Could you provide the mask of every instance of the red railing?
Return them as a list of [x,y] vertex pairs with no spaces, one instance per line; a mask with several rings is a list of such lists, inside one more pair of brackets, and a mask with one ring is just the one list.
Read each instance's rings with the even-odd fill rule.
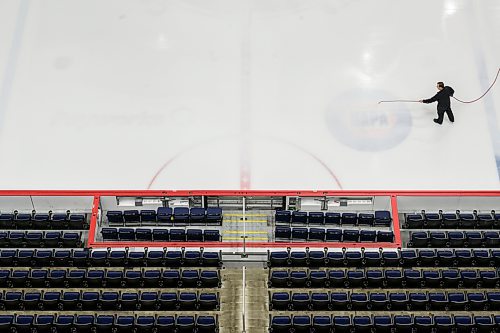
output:
[[270,248],[299,247],[320,248],[324,247],[333,248],[348,248],[353,247],[376,248],[396,248],[401,247],[401,235],[398,216],[398,207],[397,198],[401,196],[431,196],[435,197],[444,196],[452,197],[467,196],[499,196],[500,201],[500,191],[444,191],[440,190],[420,191],[388,191],[344,190],[330,191],[326,190],[316,191],[294,191],[286,190],[280,191],[258,190],[210,190],[206,191],[200,190],[105,190],[0,190],[0,197],[13,196],[93,196],[93,202],[88,241],[88,247],[193,247],[216,248],[234,248],[243,247],[243,242],[122,242],[101,242],[95,241],[95,233],[97,225],[97,216],[101,196],[133,196],[140,197],[173,196],[177,197],[190,196],[300,196],[304,197],[325,196],[338,196],[342,197],[355,196],[390,196],[395,241],[391,243],[361,243],[317,242],[246,242],[246,248]]

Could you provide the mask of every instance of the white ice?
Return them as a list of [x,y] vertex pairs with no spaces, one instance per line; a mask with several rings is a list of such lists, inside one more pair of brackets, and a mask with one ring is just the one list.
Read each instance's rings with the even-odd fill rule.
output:
[[500,82],[483,101],[468,105],[453,103],[456,124],[434,125],[435,104],[406,103],[376,104],[381,99],[419,99],[433,96],[437,80],[452,86],[460,99],[473,99],[486,89],[500,65],[500,0],[400,0],[133,0],[5,0],[0,3],[0,188],[7,189],[322,189],[496,189],[500,186],[496,155],[500,164]]

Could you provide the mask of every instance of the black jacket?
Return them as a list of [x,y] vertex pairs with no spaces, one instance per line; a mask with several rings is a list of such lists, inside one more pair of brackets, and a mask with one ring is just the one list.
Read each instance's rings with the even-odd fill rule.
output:
[[450,107],[450,97],[454,95],[454,90],[450,87],[445,85],[444,89],[440,90],[436,95],[429,99],[424,99],[423,102],[426,103],[431,103],[437,101],[438,103],[437,108],[440,109],[449,109]]

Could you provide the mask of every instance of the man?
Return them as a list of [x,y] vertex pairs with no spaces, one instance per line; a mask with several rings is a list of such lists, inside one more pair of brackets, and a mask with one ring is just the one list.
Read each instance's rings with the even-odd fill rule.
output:
[[450,97],[454,95],[454,91],[450,86],[445,86],[443,82],[437,82],[438,93],[431,98],[418,101],[422,103],[427,103],[438,102],[437,107],[438,118],[433,119],[434,122],[441,125],[444,117],[444,113],[446,113],[449,119],[453,124],[454,120],[454,116],[451,108]]

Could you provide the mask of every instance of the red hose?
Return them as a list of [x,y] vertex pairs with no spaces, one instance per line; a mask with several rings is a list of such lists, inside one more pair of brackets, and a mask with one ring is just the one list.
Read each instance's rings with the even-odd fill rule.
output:
[[[483,98],[492,88],[495,84],[500,74],[500,67],[497,72],[494,80],[487,90],[479,97],[473,100],[469,101],[464,101],[452,96],[452,98],[461,103],[468,104],[476,102]],[[409,102],[407,103],[414,102],[421,102],[417,100],[382,100],[384,101],[379,101],[379,103],[377,104],[383,103],[402,102]]]
[[493,82],[485,92],[479,97],[473,100],[469,101],[463,101],[455,97],[451,97],[453,98],[459,102],[467,104],[476,102],[477,101],[483,98],[491,89],[495,84],[497,80],[500,73],[500,68],[499,68],[496,74],[496,76]]

